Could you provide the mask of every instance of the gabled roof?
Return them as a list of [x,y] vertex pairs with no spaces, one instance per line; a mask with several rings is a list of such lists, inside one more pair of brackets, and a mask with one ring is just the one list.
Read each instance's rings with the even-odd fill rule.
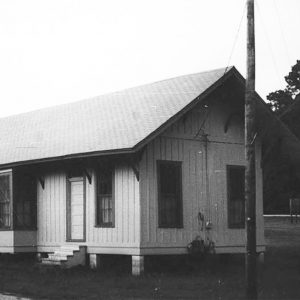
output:
[[17,163],[65,158],[114,153],[134,152],[144,145],[153,135],[163,129],[187,110],[197,100],[204,97],[218,86],[234,73],[239,74],[234,67],[226,68],[178,77],[117,92],[81,101],[8,117],[0,119],[0,165],[13,165]]

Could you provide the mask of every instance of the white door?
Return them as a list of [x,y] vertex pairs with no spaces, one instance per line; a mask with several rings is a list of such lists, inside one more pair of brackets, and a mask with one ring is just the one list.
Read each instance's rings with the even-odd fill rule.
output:
[[85,240],[85,204],[84,185],[84,181],[82,177],[76,178],[69,178],[69,210],[68,214],[69,224],[69,240],[74,241],[74,240],[83,241]]

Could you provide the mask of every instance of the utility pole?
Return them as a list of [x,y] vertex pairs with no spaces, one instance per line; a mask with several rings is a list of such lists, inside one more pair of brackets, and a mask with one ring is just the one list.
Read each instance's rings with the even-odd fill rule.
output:
[[247,0],[247,72],[246,81],[245,104],[245,157],[246,161],[245,178],[245,205],[246,227],[246,256],[245,260],[246,266],[246,276],[247,288],[246,286],[247,299],[257,299],[257,276],[256,233],[256,197],[255,174],[255,141],[256,135],[255,110],[255,101],[254,97],[255,89],[255,40],[254,17],[254,0]]

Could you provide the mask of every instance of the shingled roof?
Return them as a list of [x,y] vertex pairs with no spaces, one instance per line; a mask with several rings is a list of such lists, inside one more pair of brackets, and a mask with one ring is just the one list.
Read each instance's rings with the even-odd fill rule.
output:
[[23,162],[73,157],[82,155],[124,152],[132,152],[137,150],[139,145],[187,107],[198,97],[208,93],[222,82],[232,72],[238,72],[232,67],[226,70],[220,69],[178,77],[133,88],[72,103],[39,110],[0,119],[0,165],[6,165]]

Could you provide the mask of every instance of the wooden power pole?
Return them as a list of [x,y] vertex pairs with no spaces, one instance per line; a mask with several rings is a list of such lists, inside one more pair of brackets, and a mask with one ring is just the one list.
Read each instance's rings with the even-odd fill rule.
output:
[[246,81],[245,104],[245,156],[246,160],[245,179],[245,205],[246,227],[246,275],[247,289],[246,291],[248,299],[257,299],[257,278],[256,235],[256,203],[255,168],[255,141],[256,135],[255,110],[255,101],[254,97],[255,89],[255,47],[254,12],[254,0],[247,0],[247,72]]

